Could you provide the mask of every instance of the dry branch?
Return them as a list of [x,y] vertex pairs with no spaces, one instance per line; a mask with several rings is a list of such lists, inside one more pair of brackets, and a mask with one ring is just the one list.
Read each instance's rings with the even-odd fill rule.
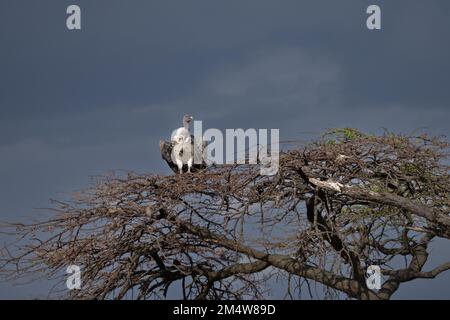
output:
[[[402,283],[419,278],[432,278],[449,269],[449,263],[443,264],[430,271],[422,270],[429,256],[428,247],[434,238],[450,239],[449,221],[450,195],[449,168],[446,164],[448,145],[443,139],[393,135],[371,136],[347,129],[335,132],[305,146],[281,153],[278,175],[261,177],[258,165],[197,166],[195,174],[165,176],[129,174],[125,176],[107,176],[70,202],[57,202],[53,219],[27,225],[13,223],[3,226],[2,231],[18,239],[2,251],[0,270],[5,277],[16,279],[27,275],[53,277],[61,281],[60,294],[72,298],[95,299],[117,298],[158,299],[177,294],[170,289],[178,282],[183,289],[178,298],[193,299],[256,299],[264,297],[273,276],[289,279],[288,294],[302,293],[304,280],[315,281],[328,289],[323,297],[348,297],[360,299],[389,299]],[[379,292],[368,290],[364,280],[364,271],[371,264],[378,264],[388,278]],[[64,287],[65,277],[60,274],[70,263],[82,266],[83,289],[68,292]],[[172,169],[176,168],[170,158],[170,143],[162,141],[160,145],[162,157]],[[393,263],[399,256],[407,258],[405,266]],[[298,278],[297,286],[292,287],[291,277]]]

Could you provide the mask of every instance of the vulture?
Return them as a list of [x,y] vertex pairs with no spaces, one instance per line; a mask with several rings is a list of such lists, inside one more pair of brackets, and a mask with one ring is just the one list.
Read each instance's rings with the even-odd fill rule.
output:
[[191,136],[189,129],[190,122],[193,120],[193,117],[187,114],[183,116],[183,127],[181,127],[173,131],[171,139],[172,143],[176,143],[180,141],[180,137],[186,138],[190,138]]
[[180,174],[184,173],[183,172],[183,165],[187,163],[188,169],[188,173],[190,173],[193,162],[194,157],[193,150],[193,139],[189,130],[189,125],[193,118],[192,116],[188,115],[184,115],[183,120],[183,126],[175,130],[174,131],[171,138],[172,146],[173,146],[171,156],[173,161],[177,166]]

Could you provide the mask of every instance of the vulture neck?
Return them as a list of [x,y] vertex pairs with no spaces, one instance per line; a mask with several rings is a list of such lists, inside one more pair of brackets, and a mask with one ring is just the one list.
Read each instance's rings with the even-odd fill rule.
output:
[[183,120],[183,127],[187,130],[189,130],[189,122],[185,120]]

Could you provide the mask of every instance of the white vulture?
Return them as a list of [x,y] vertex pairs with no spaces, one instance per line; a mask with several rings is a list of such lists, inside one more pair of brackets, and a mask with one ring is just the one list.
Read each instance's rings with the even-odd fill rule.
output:
[[189,130],[189,125],[193,118],[192,116],[188,115],[184,115],[183,120],[183,127],[176,129],[173,133],[171,138],[172,146],[173,146],[171,155],[172,157],[172,161],[175,162],[179,170],[179,174],[183,174],[183,165],[187,164],[189,173],[191,172],[191,168],[193,164],[194,155],[193,152],[192,139],[191,134]]
[[177,143],[180,141],[180,137],[189,138],[191,137],[191,132],[190,134],[189,127],[190,123],[193,119],[193,117],[187,114],[183,116],[183,127],[181,127],[173,131],[171,139],[172,143]]

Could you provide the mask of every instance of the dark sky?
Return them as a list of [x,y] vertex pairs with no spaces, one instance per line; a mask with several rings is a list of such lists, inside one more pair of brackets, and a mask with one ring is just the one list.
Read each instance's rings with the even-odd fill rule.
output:
[[[382,132],[383,128],[402,133],[423,132],[449,135],[450,107],[450,1],[399,0],[395,1],[325,0],[225,0],[151,0],[41,1],[0,0],[0,220],[24,221],[43,214],[34,208],[49,206],[49,198],[62,198],[71,192],[89,185],[91,176],[117,169],[170,174],[159,155],[158,143],[160,138],[169,138],[172,130],[179,126],[182,115],[187,112],[203,122],[204,128],[279,128],[281,139],[311,139],[329,128],[349,126],[373,133]],[[435,280],[424,280],[402,286],[395,298],[450,298],[450,276],[448,272]],[[0,284],[0,298],[45,296],[48,284],[40,283],[17,287],[7,283]],[[366,7],[376,3],[382,8],[382,31],[369,31],[366,27]],[[66,7],[71,4],[80,5],[82,12],[82,31],[69,31],[66,27]],[[443,241],[434,245],[432,255],[438,256],[426,268],[449,259],[449,243]]]

